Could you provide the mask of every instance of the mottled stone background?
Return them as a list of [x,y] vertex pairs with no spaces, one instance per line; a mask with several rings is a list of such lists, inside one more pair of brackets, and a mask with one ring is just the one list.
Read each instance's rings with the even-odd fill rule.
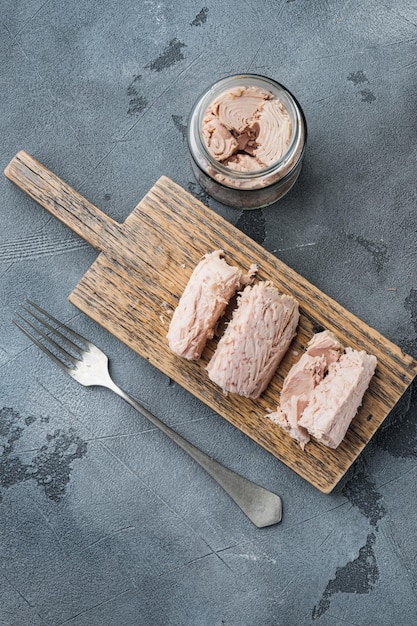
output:
[[[417,481],[416,386],[412,386],[333,494],[324,496],[74,308],[66,299],[97,253],[2,177],[0,190],[0,626],[272,626],[415,625],[417,621]],[[188,1],[1,0],[0,7],[0,154],[2,170],[20,148],[28,151],[112,217],[122,222],[161,174],[169,176],[347,308],[417,357],[416,135],[417,4],[411,1],[261,0],[207,2],[204,6]],[[285,84],[301,102],[308,120],[309,138],[304,168],[296,186],[280,203],[262,210],[239,212],[211,200],[193,180],[186,145],[187,114],[203,88],[222,76],[249,71],[267,75]],[[257,530],[202,470],[122,401],[104,389],[85,390],[56,369],[11,323],[15,309],[29,296],[94,340],[109,354],[115,379],[159,416],[207,452],[249,478],[283,495],[285,517],[279,526]]]

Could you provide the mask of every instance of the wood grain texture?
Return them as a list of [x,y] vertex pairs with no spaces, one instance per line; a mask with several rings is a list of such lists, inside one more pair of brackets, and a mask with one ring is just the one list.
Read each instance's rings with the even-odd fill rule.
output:
[[98,209],[72,188],[32,157],[26,151],[20,151],[10,162],[5,169],[4,173],[6,177],[17,185],[33,199],[39,203],[53,215],[69,227],[98,250],[106,249],[111,250],[114,240],[118,240],[120,232],[120,225]]
[[[41,204],[102,252],[69,297],[70,301],[143,357],[193,394],[324,493],[331,491],[360,453],[417,374],[417,362],[411,357],[315,287],[298,274],[169,179],[161,177],[122,225],[112,221],[68,186],[24,153],[19,153],[18,164],[9,165],[5,174]],[[227,261],[247,270],[254,261],[259,265],[258,278],[272,280],[282,292],[292,294],[300,303],[300,322],[297,335],[267,390],[257,401],[225,394],[209,380],[205,368],[217,342],[216,338],[208,343],[199,362],[188,362],[170,353],[166,338],[170,318],[194,267],[205,253],[220,248],[225,251]],[[265,415],[270,410],[275,410],[284,377],[301,354],[317,327],[331,329],[344,344],[377,355],[378,366],[362,405],[339,449],[332,450],[313,440],[303,450]]]

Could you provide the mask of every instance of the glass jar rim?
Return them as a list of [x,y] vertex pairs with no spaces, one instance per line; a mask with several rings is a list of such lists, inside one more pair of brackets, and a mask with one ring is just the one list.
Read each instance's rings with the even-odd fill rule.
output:
[[[219,174],[239,180],[243,179],[247,180],[255,179],[275,173],[285,166],[292,159],[297,148],[301,133],[303,130],[303,154],[307,136],[307,128],[304,113],[298,101],[284,85],[268,77],[258,74],[236,74],[230,75],[211,84],[198,98],[191,109],[188,126],[188,143],[191,155],[195,156],[193,152],[191,137],[198,144],[198,148],[202,153],[209,164]],[[274,96],[279,97],[283,95],[284,105],[293,119],[293,129],[290,143],[285,153],[276,161],[269,166],[252,171],[239,171],[228,167],[215,159],[209,152],[201,134],[202,119],[210,103],[227,88],[231,81],[236,83],[233,87],[253,86],[253,81],[257,82],[259,87],[266,89],[270,85]],[[197,122],[198,132],[194,133],[193,120]]]

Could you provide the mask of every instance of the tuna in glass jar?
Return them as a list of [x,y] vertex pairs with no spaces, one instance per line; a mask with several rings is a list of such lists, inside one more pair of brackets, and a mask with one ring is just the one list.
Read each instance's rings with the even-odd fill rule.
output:
[[222,79],[207,89],[199,98],[191,111],[188,127],[188,143],[193,171],[197,181],[209,195],[226,205],[242,209],[251,209],[264,207],[280,199],[292,188],[300,173],[306,144],[307,130],[304,114],[298,102],[286,88],[270,78],[252,74],[239,74]]

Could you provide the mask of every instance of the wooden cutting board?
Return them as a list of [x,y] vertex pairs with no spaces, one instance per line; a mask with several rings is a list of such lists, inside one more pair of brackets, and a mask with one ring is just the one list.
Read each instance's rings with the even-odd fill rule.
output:
[[[161,177],[122,224],[111,219],[29,155],[22,151],[6,166],[5,175],[46,209],[101,252],[69,297],[71,302],[151,363],[205,403],[321,491],[329,493],[349,468],[415,377],[417,370],[417,361],[371,328],[168,178]],[[228,262],[247,270],[254,261],[259,267],[258,278],[272,280],[282,292],[291,294],[299,300],[301,315],[298,333],[267,390],[257,401],[232,395],[226,396],[208,378],[205,367],[216,346],[216,339],[209,342],[199,362],[189,362],[173,355],[168,348],[166,338],[170,318],[194,267],[205,253],[217,249],[224,249]],[[265,415],[276,408],[283,380],[292,365],[301,355],[313,333],[324,328],[331,329],[344,344],[377,355],[377,370],[357,415],[338,449],[332,450],[313,440],[303,450]]]

